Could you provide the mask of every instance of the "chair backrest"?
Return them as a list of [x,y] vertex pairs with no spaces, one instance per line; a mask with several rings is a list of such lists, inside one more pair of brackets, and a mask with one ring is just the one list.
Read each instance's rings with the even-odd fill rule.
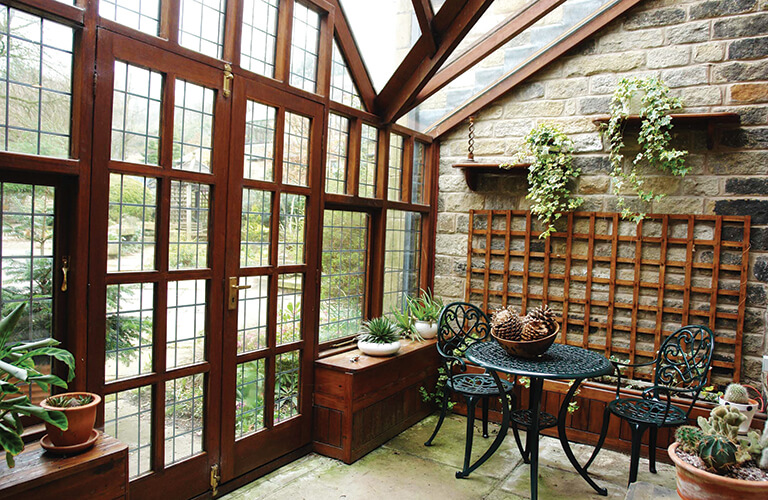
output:
[[439,317],[437,339],[438,350],[443,357],[450,376],[455,361],[449,358],[463,358],[465,351],[470,344],[487,340],[490,334],[490,322],[485,313],[477,307],[471,304],[463,302],[453,302],[444,307]]
[[706,384],[714,347],[714,335],[708,327],[700,325],[691,325],[680,328],[676,331],[663,342],[658,354],[655,368],[654,385],[695,390],[694,399],[698,397],[698,393]]

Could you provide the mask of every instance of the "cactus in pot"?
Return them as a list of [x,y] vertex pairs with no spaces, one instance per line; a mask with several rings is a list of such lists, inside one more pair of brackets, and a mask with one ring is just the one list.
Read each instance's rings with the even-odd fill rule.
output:
[[698,455],[707,466],[718,472],[723,472],[737,463],[736,456],[737,448],[727,437],[720,435],[705,435],[700,441],[698,449]]
[[748,393],[746,388],[740,384],[733,383],[728,385],[723,396],[723,399],[728,402],[742,404],[749,404],[749,398]]
[[750,399],[746,386],[736,383],[730,383],[727,387],[723,395],[719,400],[720,404],[726,406],[737,409],[743,414],[745,418],[740,425],[738,432],[745,435],[749,430],[753,418],[757,410],[758,406],[757,400]]
[[699,444],[704,436],[703,431],[697,427],[688,425],[684,425],[676,429],[675,434],[675,441],[680,443],[680,448],[689,453],[696,453],[698,450]]

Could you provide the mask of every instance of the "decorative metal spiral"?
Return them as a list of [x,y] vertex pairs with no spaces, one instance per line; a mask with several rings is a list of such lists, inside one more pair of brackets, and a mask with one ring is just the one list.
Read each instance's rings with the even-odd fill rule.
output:
[[468,157],[467,157],[469,161],[474,161],[474,123],[475,117],[470,115],[469,119],[468,142]]

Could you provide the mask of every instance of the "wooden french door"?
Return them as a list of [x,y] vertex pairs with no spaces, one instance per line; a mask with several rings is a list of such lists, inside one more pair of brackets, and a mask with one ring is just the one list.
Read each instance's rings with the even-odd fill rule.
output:
[[[128,443],[132,497],[146,499],[166,497],[187,498],[210,490],[212,476],[224,482],[307,445],[311,440],[312,361],[315,354],[319,252],[323,104],[244,78],[226,79],[223,70],[102,29],[98,34],[90,277],[89,386],[106,397],[102,419],[104,431]],[[232,94],[224,96],[225,80]]]
[[315,345],[320,213],[320,171],[323,107],[319,103],[297,98],[283,91],[242,79],[234,87],[227,225],[226,280],[228,299],[224,323],[222,417],[222,479],[228,480],[308,444],[311,440],[312,363]]

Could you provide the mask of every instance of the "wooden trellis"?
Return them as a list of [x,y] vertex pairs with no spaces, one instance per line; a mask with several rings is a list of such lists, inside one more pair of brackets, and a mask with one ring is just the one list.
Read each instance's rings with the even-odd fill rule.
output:
[[[639,223],[622,220],[617,213],[576,212],[563,215],[558,231],[541,240],[538,221],[527,211],[471,210],[470,215],[466,289],[465,300],[479,304],[488,312],[500,307],[510,306],[524,312],[545,302],[559,314],[562,326],[559,342],[589,348],[635,362],[646,361],[654,356],[664,338],[682,325],[703,324],[712,329],[717,338],[713,362],[713,376],[717,381],[740,380],[741,346],[745,312],[750,222],[750,216],[649,215]],[[650,370],[629,372],[629,377],[650,378]]]

